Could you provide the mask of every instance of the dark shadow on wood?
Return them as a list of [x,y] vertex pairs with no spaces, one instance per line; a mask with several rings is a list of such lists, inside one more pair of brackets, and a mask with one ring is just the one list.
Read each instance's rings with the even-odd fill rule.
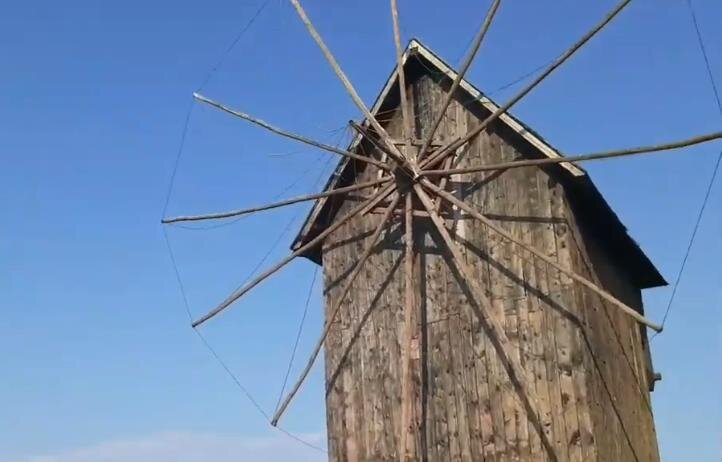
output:
[[[377,243],[373,247],[371,255],[379,253],[382,251],[399,250],[401,246],[400,239],[403,231],[400,225],[396,224],[390,226],[397,225],[396,228],[390,231],[387,228],[387,234]],[[353,270],[356,262],[355,259],[337,278],[327,283],[324,288],[324,295],[344,281]],[[344,245],[355,243],[365,239],[371,235],[373,231],[367,232],[353,236],[355,237],[344,240]],[[330,249],[335,247],[328,247]]]
[[[469,303],[469,305],[483,327],[488,339],[491,341],[504,368],[527,414],[527,418],[535,429],[550,460],[556,462],[558,461],[554,448],[547,436],[540,418],[537,414],[524,390],[521,380],[516,374],[510,360],[507,356],[502,345],[490,326],[486,322],[481,310],[492,308],[490,307],[482,307],[479,305],[475,295],[467,283],[466,278],[462,275],[453,258],[447,252],[443,257],[447,266],[457,281],[461,289]],[[442,242],[438,232],[432,230],[431,234],[437,243]]]
[[501,170],[497,170],[490,173],[488,172],[480,172],[475,175],[484,175],[483,178],[476,181],[462,182],[453,182],[460,187],[461,193],[461,197],[466,197],[473,194],[480,189],[501,176],[501,175],[508,170],[505,169]]
[[621,414],[617,406],[616,401],[610,389],[599,364],[598,359],[593,352],[591,343],[587,335],[586,331],[582,328],[582,336],[592,359],[594,366],[598,373],[603,385],[603,387],[607,395],[619,422],[623,433],[631,451],[635,461],[640,462],[640,460],[636,453],[632,440],[625,425]]
[[[626,439],[637,462],[639,461],[634,448],[631,437],[622,418],[621,413],[608,385],[601,368],[598,363],[599,360],[594,351],[586,330],[586,325],[580,320],[578,316],[565,307],[561,305],[549,295],[542,292],[539,288],[532,286],[525,280],[508,269],[496,260],[492,258],[485,252],[468,241],[456,236],[458,241],[479,258],[485,260],[493,267],[512,281],[523,286],[526,291],[560,314],[578,328],[584,340],[585,345],[607,393],[610,403],[619,422]],[[625,358],[626,354],[613,324],[611,329],[614,331],[621,348]],[[530,260],[533,265],[541,264],[544,262],[538,262],[532,257],[521,256]],[[606,314],[609,316],[606,304],[602,303]],[[645,399],[645,403],[649,404]],[[531,423],[536,426],[534,422]]]
[[336,368],[327,381],[326,388],[326,397],[330,393],[334,386],[338,377],[345,367],[348,357],[360,334],[366,322],[377,306],[377,304],[387,288],[393,280],[393,276],[398,269],[403,259],[403,254],[393,264],[389,273],[382,283],[380,287],[375,291],[375,295],[359,322],[349,342],[340,358]]

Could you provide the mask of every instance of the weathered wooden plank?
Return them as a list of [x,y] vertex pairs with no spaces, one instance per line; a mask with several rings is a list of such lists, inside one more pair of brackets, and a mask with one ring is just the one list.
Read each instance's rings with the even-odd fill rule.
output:
[[[428,460],[634,460],[658,460],[653,423],[639,389],[648,364],[642,334],[634,322],[540,260],[519,249],[455,207],[442,203],[441,211],[456,243],[463,243],[462,259],[479,291],[493,300],[492,311],[508,341],[510,355],[524,372],[523,377],[536,397],[539,423],[529,421],[494,347],[472,311],[472,305],[449,267],[448,248],[440,241],[427,214],[415,214],[418,225],[417,283],[420,296],[414,366],[418,393],[414,407],[419,423],[413,442]],[[407,338],[403,294],[407,287],[402,271],[393,272],[393,265],[401,263],[402,244],[399,229],[370,260],[343,309],[343,328],[333,330],[327,343],[326,369],[337,366],[345,343],[357,338],[336,383],[328,392],[329,447],[331,460],[399,460],[402,450],[402,418],[403,344]],[[483,180],[489,173],[471,173],[450,177],[449,190],[489,216],[515,239],[540,251],[586,278],[630,306],[641,306],[639,291],[600,244],[577,219],[561,184],[550,183],[548,173],[533,166],[504,172],[474,188],[467,183]],[[481,134],[464,148],[468,158],[455,166],[506,161],[525,156],[528,148],[519,137],[503,129]],[[416,138],[424,138],[424,127],[440,103],[438,83],[427,77],[415,81],[410,77],[410,96],[419,119]],[[326,296],[331,304],[346,270],[359,253],[361,241],[323,249],[327,285],[338,280]],[[478,124],[477,116],[453,101],[442,121],[436,137],[450,139]],[[368,231],[379,215],[372,213],[356,217],[331,237],[341,242]],[[391,109],[387,132],[398,139],[399,111]],[[549,454],[536,428],[541,426],[545,440],[551,441],[557,456]],[[373,180],[376,171],[368,168],[354,182]],[[594,247],[587,268],[582,255],[588,245]],[[339,216],[354,206],[350,198],[341,208]],[[561,314],[559,309],[568,309],[580,322]],[[527,221],[525,217],[540,217],[548,222]],[[382,280],[389,277],[388,284],[381,290]],[[625,434],[634,441],[634,453]],[[375,308],[366,316],[366,305]],[[460,183],[467,186],[460,197]]]

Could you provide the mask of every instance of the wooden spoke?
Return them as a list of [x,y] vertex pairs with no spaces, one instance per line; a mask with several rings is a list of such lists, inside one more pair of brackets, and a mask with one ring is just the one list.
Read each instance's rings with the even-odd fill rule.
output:
[[406,90],[406,86],[403,51],[401,40],[397,0],[390,0],[391,9],[393,24],[394,39],[396,52],[398,84],[400,97],[400,103],[402,112],[403,130],[403,135],[406,149],[404,154],[409,158],[413,158],[411,140],[413,138],[412,111],[409,105]]
[[722,139],[722,131],[674,142],[658,145],[638,147],[619,150],[572,156],[554,158],[528,159],[454,169],[427,170],[423,170],[419,175],[426,176],[442,175],[446,176],[456,174],[498,170],[522,167],[564,163],[596,160],[673,150]]
[[238,117],[279,135],[332,153],[362,161],[376,166],[387,171],[392,169],[386,164],[370,157],[364,156],[326,144],[311,139],[276,127],[260,119],[254,117],[250,115],[229,107],[197,93],[194,93],[194,98],[199,101]]
[[415,174],[419,173],[416,166],[408,163],[408,161],[393,143],[389,135],[376,119],[366,106],[328,48],[298,0],[290,0],[313,39],[319,47],[335,73],[342,83],[356,105],[362,112],[367,120],[374,128],[395,159]]
[[428,149],[439,126],[443,119],[447,109],[451,102],[457,89],[471,65],[478,52],[483,40],[491,25],[500,5],[501,0],[495,0],[491,6],[486,16],[483,24],[476,36],[468,55],[462,65],[448,92],[436,118],[433,122],[421,148],[420,152],[420,156],[425,156]]
[[246,215],[252,213],[268,210],[298,203],[350,192],[363,189],[385,183],[393,179],[389,176],[385,176],[376,180],[356,184],[319,193],[304,195],[277,202],[255,207],[202,215],[181,216],[163,219],[161,223],[166,224],[221,219]]
[[[450,175],[445,175],[440,179],[439,184],[440,189],[445,190],[448,182],[450,178]],[[454,159],[454,156],[448,156],[444,161],[444,169],[450,169]],[[438,196],[435,199],[435,208],[438,213],[441,210],[442,198]]]
[[192,323],[192,327],[196,327],[217,315],[270,276],[274,274],[295,258],[310,249],[322,243],[325,238],[349,220],[358,214],[369,204],[385,193],[387,189],[395,186],[391,184],[377,192],[370,198],[358,205],[321,232],[312,240],[297,249],[292,253],[272,267],[268,269],[241,288],[235,291],[230,295],[220,304],[202,317]]
[[325,341],[346,296],[364,264],[373,251],[377,241],[392,215],[395,208],[400,200],[400,195],[397,195],[389,205],[370,239],[369,244],[354,265],[352,272],[348,275],[339,295],[335,303],[330,310],[330,314],[326,320],[323,332],[316,345],[306,365],[299,378],[275,413],[271,421],[272,426],[276,426],[279,420],[305,380],[313,365]]
[[497,226],[489,219],[472,207],[457,198],[453,195],[439,188],[431,182],[426,179],[422,178],[420,182],[423,186],[434,192],[452,204],[458,207],[483,223],[488,227],[507,239],[511,241],[577,282],[591,290],[639,322],[658,332],[662,330],[661,326],[647,319],[638,312],[621,301],[605,290],[601,288],[591,281],[579,275],[570,269],[563,266],[543,253],[519,240],[501,228]]
[[416,398],[412,373],[412,354],[413,338],[415,333],[414,314],[417,306],[414,279],[414,238],[413,227],[414,223],[413,214],[413,196],[411,190],[406,194],[405,201],[404,268],[404,318],[401,359],[401,367],[402,371],[401,384],[401,445],[400,452],[402,461],[414,461],[415,449],[416,418],[414,413]]
[[370,133],[368,129],[350,119],[349,124],[356,132],[360,134],[370,142],[374,147],[388,155],[392,155],[389,149],[380,141],[378,136],[374,136],[374,134]]
[[546,440],[546,436],[541,426],[538,401],[534,387],[529,383],[526,372],[515,352],[514,347],[508,338],[502,325],[489,311],[491,303],[467,263],[458,245],[451,236],[443,220],[434,210],[434,202],[418,183],[413,186],[416,194],[429,214],[432,221],[451,254],[452,260],[463,280],[477,300],[479,307],[475,312],[485,326],[489,337],[507,371],[511,381],[517,386],[517,390],[528,414],[529,421],[535,426],[548,451],[553,451],[551,443]]
[[622,0],[605,18],[568,49],[557,59],[539,76],[506,103],[497,109],[476,128],[461,138],[457,141],[451,143],[437,153],[429,164],[433,163],[437,163],[448,154],[475,137],[522,99],[535,88],[552,73],[569,59],[593,37],[614,19],[632,0]]

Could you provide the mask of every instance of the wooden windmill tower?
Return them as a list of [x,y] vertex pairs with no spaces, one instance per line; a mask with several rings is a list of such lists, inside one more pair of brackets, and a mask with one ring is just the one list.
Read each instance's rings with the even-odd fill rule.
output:
[[565,157],[507,111],[561,65],[616,16],[631,0],[624,1],[514,98],[500,107],[463,79],[501,3],[495,0],[468,56],[457,73],[418,41],[412,40],[405,50],[401,46],[395,0],[391,1],[398,63],[374,105],[367,109],[297,0],[291,0],[304,23],[364,116],[362,123],[351,123],[358,135],[347,149],[338,149],[283,130],[197,94],[195,98],[284,136],[343,156],[325,191],[257,207],[217,214],[168,218],[165,223],[225,218],[312,200],[317,201],[292,247],[292,254],[257,277],[194,323],[194,328],[222,311],[299,255],[324,266],[326,315],[324,330],[301,376],[273,417],[274,426],[290,404],[325,344],[327,420],[331,461],[410,460],[542,460],[659,461],[649,394],[655,381],[645,328],[662,329],[644,317],[640,290],[666,283],[635,242],[577,162],[674,149],[722,138],[721,132],[663,145]]

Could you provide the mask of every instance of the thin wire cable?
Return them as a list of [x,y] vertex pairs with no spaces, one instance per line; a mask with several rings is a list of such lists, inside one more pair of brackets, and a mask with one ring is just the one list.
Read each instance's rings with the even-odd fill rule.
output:
[[[191,226],[179,224],[175,224],[174,227],[193,231],[205,231],[212,230],[227,226],[232,225],[243,219],[249,218],[252,215],[244,215],[228,220],[229,219],[224,220],[219,223],[210,224],[210,225]],[[316,158],[309,168],[305,169],[296,179],[279,191],[276,195],[271,198],[272,201],[278,199],[293,188],[311,172],[326,154],[321,153]]]
[[[258,402],[240,382],[230,369],[227,364],[223,361],[215,350],[201,333],[198,329],[193,328],[193,330],[207,348],[226,371],[246,397],[251,403],[266,420],[270,421],[270,417],[263,409]],[[191,311],[186,289],[181,277],[173,249],[166,228],[163,226],[163,233],[178,286],[181,294],[184,307],[190,321],[193,322],[193,315]]]
[[[718,155],[700,208],[679,270],[677,274],[669,300],[661,324],[663,328],[669,316],[683,275],[695,240],[699,230],[702,219],[717,177],[722,159],[722,150]],[[691,0],[685,0],[690,13],[690,17],[694,27],[698,44],[705,63],[706,71],[708,77],[713,91],[715,100],[721,117],[722,117],[722,99],[714,76],[704,40],[702,36],[695,10]],[[659,333],[655,333],[650,340],[655,338]]]
[[[239,389],[257,411],[270,423],[270,416],[265,412],[260,404],[242,383],[199,330],[193,327],[194,332]],[[179,165],[183,154],[195,100],[192,98],[185,117],[179,145],[173,167],[161,214],[161,219],[165,217],[171,198]],[[193,316],[185,287],[183,283],[166,226],[161,226],[164,238],[177,283],[182,296],[183,305],[189,320],[192,324]],[[266,0],[256,12],[246,25],[239,33],[218,62],[210,71],[199,87],[199,91],[206,85],[212,76],[223,63],[232,50],[244,34],[252,25],[266,7],[270,0]],[[280,427],[273,427],[278,431],[301,444],[323,453],[327,453],[326,449],[306,441],[285,429]],[[293,218],[272,248],[257,266],[256,271],[274,249],[296,217]]]
[[187,110],[181,134],[179,146],[175,158],[174,164],[168,186],[161,214],[161,220],[165,217],[172,194],[178,169],[184,149],[188,130],[190,123],[191,117],[195,103],[195,98],[191,98],[190,104]]
[[241,29],[234,39],[229,45],[218,61],[216,63],[210,70],[198,88],[197,92],[201,92],[208,83],[217,70],[221,67],[227,58],[240,40],[255,22],[268,5],[271,0],[265,0],[256,11],[254,15],[249,20]]
[[[265,420],[270,423],[271,420],[269,415],[251,393],[241,382],[237,376],[198,329],[192,328],[193,331],[227,374],[233,381],[236,386]],[[167,228],[163,227],[163,233],[178,286],[181,293],[184,307],[190,321],[192,322],[193,316],[185,287],[181,277],[173,249],[167,232]],[[327,454],[327,450],[321,447],[304,440],[296,435],[281,427],[275,427],[277,431],[308,447]]]
[[319,268],[317,265],[314,270],[313,276],[311,281],[306,299],[304,308],[293,347],[286,372],[283,380],[282,385],[275,408],[274,414],[277,411],[282,401],[295,358],[300,340],[307,316]]
[[517,84],[531,77],[535,74],[548,67],[562,55],[560,54],[540,65],[514,79],[503,85],[488,93],[489,96],[496,94]]

